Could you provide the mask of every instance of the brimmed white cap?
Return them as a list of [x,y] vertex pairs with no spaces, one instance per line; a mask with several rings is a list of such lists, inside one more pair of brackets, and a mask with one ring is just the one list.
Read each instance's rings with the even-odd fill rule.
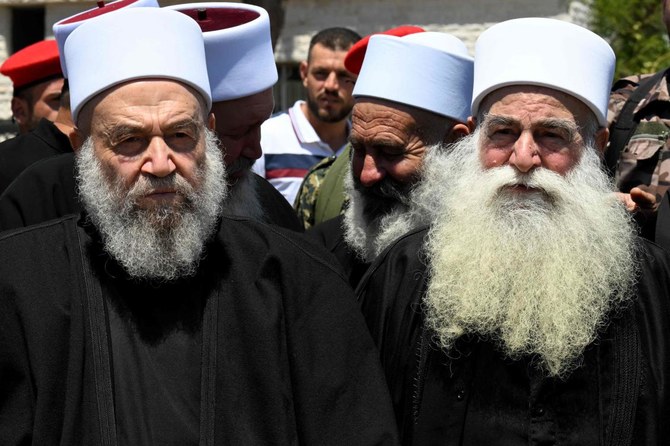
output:
[[71,105],[73,120],[77,122],[78,114],[84,104],[99,93],[123,82],[140,79],[155,78],[172,79],[186,84],[196,89],[206,99],[208,110],[211,106],[211,97],[207,74],[203,37],[200,29],[193,20],[178,12],[157,8],[132,8],[105,15],[83,24],[71,33],[65,44],[65,58],[69,69]]
[[472,111],[476,116],[480,103],[489,93],[502,87],[514,85],[537,85],[559,90],[577,98],[592,110],[601,126],[607,126],[606,119],[610,88],[615,66],[615,54],[606,41],[591,31],[569,22],[545,18],[524,18],[506,21],[492,26],[481,34],[475,45],[475,67]]
[[265,9],[257,6],[239,3],[225,3],[192,3],[166,7],[166,9],[175,9],[191,17],[200,25],[204,37],[210,85],[214,102],[230,100],[252,95],[270,88],[277,82],[278,76],[272,46],[269,16]]
[[120,9],[138,7],[157,7],[159,6],[156,0],[119,0],[90,9],[56,22],[53,26],[54,37],[58,44],[58,49],[60,57],[61,68],[65,78],[67,78],[67,70],[64,57],[64,49],[65,41],[72,31],[86,21]]
[[360,73],[353,91],[354,97],[366,96],[378,98],[400,103],[423,109],[464,122],[470,114],[473,68],[473,60],[469,55],[463,42],[451,35],[437,32],[420,32],[400,37],[378,34],[370,38]]

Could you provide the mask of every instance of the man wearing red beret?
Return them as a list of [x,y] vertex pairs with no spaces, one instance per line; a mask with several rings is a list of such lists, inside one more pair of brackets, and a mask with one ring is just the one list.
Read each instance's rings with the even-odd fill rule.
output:
[[0,72],[12,79],[14,90],[12,105],[13,117],[19,128],[19,135],[0,144],[0,193],[27,167],[39,160],[56,155],[73,152],[66,133],[72,130],[67,89],[63,89],[64,80],[60,62],[57,43],[53,40],[45,40],[29,46],[15,53],[0,66]]
[[14,120],[18,126],[20,134],[24,134],[35,128],[43,117],[53,122],[58,111],[63,79],[59,58],[57,45],[54,40],[45,40],[33,44],[11,55],[0,67],[0,73],[10,78],[12,82],[14,91],[11,103],[12,115]]

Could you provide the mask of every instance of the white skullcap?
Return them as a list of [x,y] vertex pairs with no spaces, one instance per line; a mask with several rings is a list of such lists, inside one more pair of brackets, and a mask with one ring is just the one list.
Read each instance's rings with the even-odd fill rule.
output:
[[145,7],[157,7],[159,6],[156,0],[120,0],[105,4],[103,3],[97,7],[82,12],[56,22],[53,26],[53,30],[56,42],[57,40],[61,67],[64,77],[67,78],[67,70],[64,57],[64,49],[65,41],[72,31],[86,21],[103,15],[107,13],[119,10],[124,8]]
[[615,54],[606,41],[594,33],[577,25],[555,19],[539,18],[525,18],[506,21],[492,26],[481,34],[476,43],[475,52],[475,67],[472,112],[476,116],[480,103],[489,93],[502,87],[514,85],[530,85],[543,86],[561,91],[577,98],[592,110],[601,126],[607,126],[606,116],[610,90],[615,64]]
[[175,9],[191,17],[200,25],[204,37],[210,85],[214,102],[225,101],[253,95],[272,87],[278,80],[271,39],[269,15],[264,8],[240,3],[225,3],[192,3],[166,7],[166,9]]
[[188,85],[197,90],[205,100],[208,110],[211,106],[211,97],[207,74],[203,37],[199,27],[193,20],[178,12],[157,8],[131,8],[105,15],[83,24],[71,33],[65,44],[65,56],[70,76],[70,93],[73,121],[77,121],[78,114],[84,104],[98,94],[116,85],[127,81],[151,78],[172,79]]
[[401,37],[379,34],[371,36],[366,51],[360,73],[353,91],[353,97],[367,96],[397,102],[433,112],[465,123],[470,113],[473,70],[473,59],[469,56],[464,43],[457,38],[448,34],[436,32],[419,32]]

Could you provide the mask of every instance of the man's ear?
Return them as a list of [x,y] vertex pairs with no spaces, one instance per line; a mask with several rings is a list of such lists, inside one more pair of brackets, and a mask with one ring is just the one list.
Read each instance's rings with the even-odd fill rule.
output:
[[28,102],[24,99],[17,97],[13,97],[11,101],[11,109],[13,117],[15,121],[20,127],[27,124],[30,115],[29,110],[29,106]]
[[595,143],[596,147],[595,147],[600,154],[604,154],[607,147],[608,142],[609,138],[609,128],[603,127],[596,132],[595,137]]
[[216,127],[216,119],[214,113],[210,112],[208,118],[207,126],[209,130],[215,131]]
[[73,131],[69,132],[67,135],[74,152],[77,153],[82,146],[86,138],[84,137],[82,133],[78,128],[74,128]]
[[474,116],[470,116],[467,120],[467,125],[469,129],[469,132],[472,133],[474,132],[477,124],[477,121],[475,117]]
[[306,88],[306,81],[308,73],[308,62],[306,61],[302,61],[299,66],[299,70],[301,79],[304,87],[305,86]]
[[469,135],[470,131],[469,127],[465,124],[461,123],[456,123],[445,136],[444,140],[443,142],[447,144],[453,143],[457,141],[463,137]]

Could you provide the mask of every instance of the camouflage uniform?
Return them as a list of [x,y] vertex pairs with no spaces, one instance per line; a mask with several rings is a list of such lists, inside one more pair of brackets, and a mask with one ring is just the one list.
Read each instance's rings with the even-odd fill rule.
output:
[[[634,110],[635,116],[639,118],[639,123],[629,141],[620,153],[615,178],[618,189],[623,192],[629,192],[631,188],[641,185],[648,186],[642,188],[656,194],[658,204],[670,185],[670,145],[667,140],[670,133],[670,95],[668,87],[667,77],[663,77],[650,91]],[[611,131],[614,122],[628,98],[641,81],[652,74],[631,76],[620,80],[614,84],[610,98],[608,116],[608,124]]]
[[298,217],[303,223],[305,230],[315,225],[315,211],[317,198],[320,186],[326,174],[338,156],[333,155],[322,160],[311,168],[303,180],[294,204]]
[[348,143],[341,154],[321,161],[311,169],[302,184],[294,206],[306,230],[326,220],[333,218],[342,213],[344,209],[346,198],[344,190],[344,175],[349,168],[351,155],[351,147]]

